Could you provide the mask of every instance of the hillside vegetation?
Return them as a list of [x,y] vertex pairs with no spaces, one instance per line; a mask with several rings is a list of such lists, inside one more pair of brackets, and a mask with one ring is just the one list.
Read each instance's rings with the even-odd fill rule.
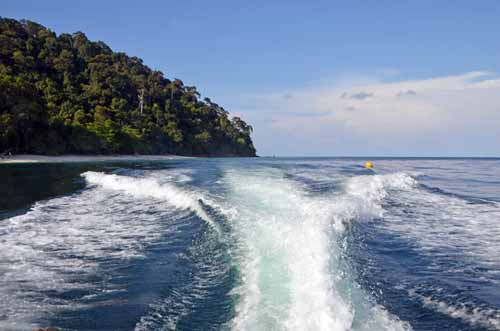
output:
[[102,41],[92,42],[81,32],[58,35],[41,25],[30,21],[0,18],[0,151],[10,151],[15,153],[60,154],[72,153],[83,154],[167,154],[222,156],[256,156],[251,137],[252,128],[238,117],[231,118],[226,110],[208,98],[202,100],[195,87],[184,85],[180,79],[167,79],[162,72],[150,69],[138,58],[114,51]]

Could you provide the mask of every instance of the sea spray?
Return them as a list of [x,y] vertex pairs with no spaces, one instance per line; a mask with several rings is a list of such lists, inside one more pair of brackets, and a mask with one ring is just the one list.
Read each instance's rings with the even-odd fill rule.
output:
[[[322,329],[363,331],[408,329],[407,320],[417,330],[439,330],[499,329],[499,238],[498,161],[458,160],[377,160],[376,174],[364,171],[358,161],[345,159],[201,160],[193,159],[188,161],[145,165],[134,164],[133,169],[122,168],[112,171],[126,183],[129,179],[134,185],[120,188],[87,181],[87,185],[74,193],[38,202],[27,210],[5,214],[0,231],[0,329],[12,331],[51,326],[62,329],[125,330],[157,331],[166,329],[187,330],[273,330]],[[197,205],[222,232],[216,232],[198,213]],[[38,175],[43,167],[33,166],[31,173]],[[153,186],[154,192],[133,192]],[[174,192],[175,197],[156,192],[163,190]],[[104,166],[101,175],[110,174]],[[173,200],[182,197],[188,202]]]
[[199,193],[184,190],[170,183],[161,183],[155,178],[138,178],[113,174],[107,174],[99,172],[88,171],[82,174],[88,183],[96,185],[111,190],[118,190],[137,197],[151,197],[167,201],[177,208],[187,210],[193,210],[202,219],[212,226],[213,229],[219,232],[219,228],[207,214],[200,205],[200,201],[202,201],[203,195]]
[[[38,202],[25,214],[2,220],[0,237],[0,330],[31,330],[38,329],[45,318],[64,310],[90,309],[90,302],[102,297],[109,297],[113,292],[123,290],[105,281],[107,277],[100,268],[100,261],[106,261],[107,266],[117,265],[122,266],[145,257],[143,252],[149,246],[171,231],[168,225],[175,224],[177,218],[183,218],[186,213],[152,199],[144,199],[122,194],[117,194],[96,186],[71,195]],[[86,293],[82,298],[75,298],[72,293]],[[169,224],[160,221],[165,218],[171,219]]]
[[[408,325],[387,314],[383,308],[371,303],[366,294],[355,307],[344,289],[345,270],[340,262],[343,251],[339,242],[344,232],[345,224],[361,214],[366,215],[367,210],[361,210],[367,199],[373,204],[371,214],[381,208],[371,196],[381,194],[376,192],[367,197],[354,191],[334,199],[309,195],[296,183],[286,179],[278,170],[268,170],[251,174],[233,171],[228,172],[225,179],[229,189],[227,203],[234,207],[232,215],[234,230],[239,235],[241,284],[235,291],[239,298],[236,308],[237,314],[232,324],[234,330],[270,329],[277,330],[366,330],[365,325],[380,330],[398,330],[411,329]],[[356,282],[352,281],[347,286],[358,289]]]

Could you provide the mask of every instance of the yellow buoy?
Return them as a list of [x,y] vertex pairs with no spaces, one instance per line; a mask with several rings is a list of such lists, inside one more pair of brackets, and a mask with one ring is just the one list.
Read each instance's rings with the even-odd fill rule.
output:
[[369,161],[364,164],[366,165],[364,165],[366,169],[370,169],[374,167],[373,163]]

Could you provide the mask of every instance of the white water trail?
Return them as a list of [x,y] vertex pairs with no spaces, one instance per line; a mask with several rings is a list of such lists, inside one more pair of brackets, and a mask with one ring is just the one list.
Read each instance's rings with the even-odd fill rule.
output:
[[[181,189],[169,182],[161,183],[164,177],[138,178],[93,172],[87,172],[82,175],[90,185],[86,190],[70,195],[38,202],[25,214],[2,220],[0,232],[0,317],[0,330],[33,330],[40,326],[36,323],[63,310],[80,309],[89,305],[93,298],[123,289],[105,282],[99,283],[85,282],[87,278],[106,276],[101,274],[100,261],[105,259],[107,264],[122,263],[126,261],[143,258],[146,247],[171,231],[175,231],[176,221],[194,210],[204,221],[212,222],[198,203],[201,194]],[[76,299],[64,299],[51,294],[73,290],[81,291],[86,294]],[[189,176],[180,173],[181,181],[189,181]],[[175,174],[167,181],[177,181]],[[159,176],[157,172],[147,176]],[[169,218],[172,223],[162,221]]]
[[[463,273],[465,265],[473,261],[473,265],[485,265],[489,269],[477,278],[483,281],[498,282],[500,240],[500,228],[495,220],[500,220],[500,205],[496,202],[473,204],[462,198],[430,192],[418,186],[414,179],[403,172],[390,175],[353,177],[347,182],[346,190],[350,195],[359,197],[365,207],[374,211],[379,207],[379,216],[384,216],[377,225],[394,232],[414,244],[415,249],[430,256],[434,261],[443,258],[447,260],[458,255],[465,264],[452,264],[446,272]],[[438,296],[422,295],[412,288],[408,290],[409,296],[419,301],[423,306],[453,318],[461,320],[471,325],[500,331],[500,311],[468,302],[464,303],[451,295],[451,302],[438,299],[448,297],[441,288],[434,289],[426,287],[427,291],[434,292]],[[399,206],[386,211],[381,208],[381,203],[391,190],[398,190],[397,194],[391,196],[390,200]]]
[[[35,330],[40,327],[36,322],[63,310],[80,309],[90,304],[88,300],[115,291],[121,291],[121,288],[104,281],[95,283],[85,281],[90,277],[108,277],[101,274],[99,261],[105,259],[108,264],[122,264],[130,260],[143,258],[145,247],[156,241],[164,234],[170,231],[168,225],[162,219],[171,218],[174,224],[179,211],[168,204],[150,199],[141,199],[103,189],[96,186],[74,194],[38,202],[25,214],[2,220],[0,231],[0,330]],[[73,290],[82,291],[86,295],[75,300],[62,298],[54,295]]]
[[218,232],[220,231],[218,227],[200,205],[199,201],[204,198],[202,194],[197,192],[184,190],[170,183],[161,183],[155,178],[138,178],[113,174],[107,174],[100,172],[89,171],[82,174],[88,183],[97,185],[106,189],[120,191],[138,197],[150,197],[166,201],[175,207],[184,210],[189,210],[193,211],[202,219],[209,224],[212,228]]
[[[423,253],[435,257],[451,254],[457,254],[470,261],[487,267],[489,273],[500,273],[500,203],[491,201],[487,203],[472,203],[465,199],[454,196],[439,194],[422,189],[404,192],[393,199],[401,206],[387,214],[382,226],[387,230],[398,234],[410,241]],[[498,277],[491,277],[491,281],[498,283]],[[407,211],[411,211],[411,220],[408,219]]]
[[410,289],[408,292],[410,296],[419,300],[424,306],[435,310],[450,317],[463,320],[465,322],[475,326],[484,327],[493,330],[500,330],[500,311],[492,308],[474,307],[474,304],[460,303],[460,302],[451,304],[434,298],[430,296],[425,296],[417,293],[414,289]]
[[227,204],[233,207],[228,214],[233,224],[239,246],[238,259],[241,275],[241,284],[233,291],[239,298],[232,326],[234,330],[404,330],[412,329],[407,324],[390,315],[381,307],[371,302],[369,296],[361,291],[343,266],[342,258],[343,250],[340,244],[345,225],[354,218],[381,213],[380,201],[385,193],[384,186],[395,181],[392,177],[379,177],[379,183],[363,191],[356,189],[355,183],[349,186],[346,194],[333,198],[324,198],[307,194],[298,184],[285,179],[280,171],[268,170],[247,174],[239,172],[228,172],[225,180],[229,190]]

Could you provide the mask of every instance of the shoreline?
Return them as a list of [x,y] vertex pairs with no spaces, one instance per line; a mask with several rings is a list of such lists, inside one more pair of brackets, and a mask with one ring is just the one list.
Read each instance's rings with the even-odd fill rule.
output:
[[0,160],[0,164],[30,163],[61,163],[84,162],[124,161],[157,161],[168,160],[187,159],[193,157],[174,155],[71,155],[51,156],[31,154],[22,154],[18,155],[14,155]]

